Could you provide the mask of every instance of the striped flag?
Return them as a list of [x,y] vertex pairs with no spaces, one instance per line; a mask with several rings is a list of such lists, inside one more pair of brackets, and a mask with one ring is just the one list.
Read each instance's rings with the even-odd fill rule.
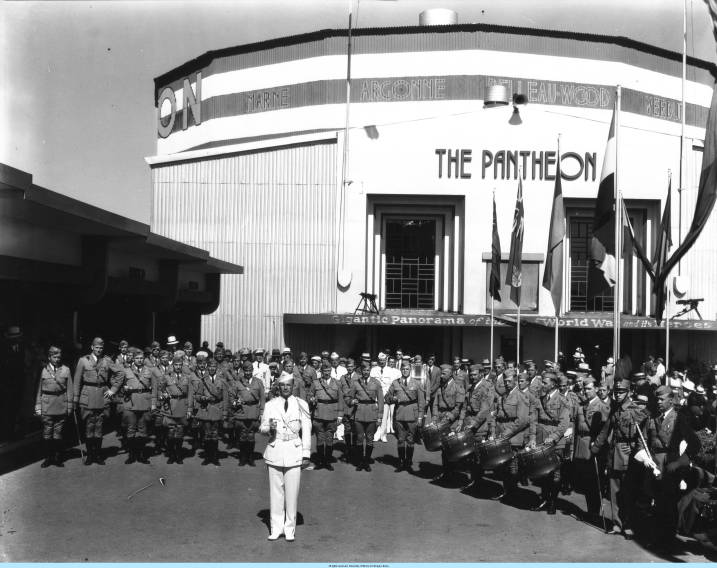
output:
[[509,260],[505,283],[511,286],[510,299],[518,306],[520,306],[522,283],[522,253],[524,230],[524,215],[523,204],[522,177],[519,177],[519,181],[511,237],[511,243]]
[[557,169],[549,233],[549,238],[542,286],[550,291],[554,306],[556,315],[559,315],[562,297],[563,262],[565,231],[565,215],[564,211],[561,181],[560,156],[558,151]]
[[497,220],[495,199],[495,195],[493,195],[493,212],[492,235],[491,268],[489,284],[489,291],[492,298],[500,302],[501,301],[500,290],[501,286],[500,281],[501,249],[497,225]]
[[623,249],[622,254],[624,258],[632,258],[634,253],[641,262],[651,279],[654,280],[655,274],[652,263],[648,259],[640,243],[635,236],[634,231],[624,200],[621,199],[622,215],[621,215],[623,230]]
[[588,268],[588,283],[587,296],[592,298],[605,292],[614,286],[616,281],[617,259],[615,239],[615,167],[616,155],[615,132],[615,109],[613,111],[605,152],[601,177],[596,203],[592,237],[590,247],[590,260]]
[[[672,245],[671,230],[671,179],[668,185],[668,192],[657,242],[655,252],[653,256],[654,270],[656,274],[660,274],[667,260],[669,249]],[[658,324],[661,322],[665,306],[667,293],[666,287],[664,281],[661,282],[655,281],[653,285],[653,291],[656,295],[655,314],[655,318]]]

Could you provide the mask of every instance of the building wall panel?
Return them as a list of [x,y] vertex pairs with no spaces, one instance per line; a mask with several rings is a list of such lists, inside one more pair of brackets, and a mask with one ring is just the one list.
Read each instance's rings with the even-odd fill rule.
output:
[[153,171],[153,200],[152,227],[157,233],[207,249],[215,257],[244,266],[245,272],[239,276],[222,276],[220,306],[216,312],[202,318],[202,338],[212,342],[223,340],[228,347],[280,347],[284,344],[282,316],[286,312],[318,313],[335,310],[336,162],[336,145],[329,142],[156,167]]

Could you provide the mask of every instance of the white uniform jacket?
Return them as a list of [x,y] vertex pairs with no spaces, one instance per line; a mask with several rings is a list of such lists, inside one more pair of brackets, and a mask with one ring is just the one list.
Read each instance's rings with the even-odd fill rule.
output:
[[288,399],[288,411],[284,411],[284,398],[279,396],[272,399],[266,403],[260,427],[260,431],[265,434],[270,434],[270,419],[276,420],[276,436],[270,438],[263,455],[266,464],[279,467],[292,467],[301,465],[303,458],[309,458],[311,449],[311,418],[308,405],[305,401],[292,395]]

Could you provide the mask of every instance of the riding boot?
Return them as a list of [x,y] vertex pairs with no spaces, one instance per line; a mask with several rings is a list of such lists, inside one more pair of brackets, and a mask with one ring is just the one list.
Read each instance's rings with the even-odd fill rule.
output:
[[204,440],[203,446],[204,450],[204,457],[201,463],[202,466],[206,466],[212,463],[211,454],[211,440]]
[[364,448],[356,446],[353,453],[356,459],[355,471],[362,471],[366,462],[364,452]]
[[168,458],[166,463],[171,464],[176,463],[176,439],[171,438],[166,441],[167,453]]
[[144,464],[148,464],[150,463],[148,455],[148,450],[146,444],[148,438],[142,437],[137,439],[138,444],[137,449],[137,462]]
[[333,458],[333,445],[328,445],[325,447],[324,468],[330,471],[334,471],[334,468],[331,462]]
[[93,458],[95,463],[99,465],[105,465],[105,461],[103,457],[101,448],[102,446],[103,438],[95,438],[94,443],[94,454]]
[[218,446],[219,440],[213,440],[212,443],[212,451],[211,455],[212,459],[212,464],[216,466],[220,466]]
[[246,443],[247,460],[247,464],[251,467],[255,467],[254,453],[255,447],[255,441],[251,441]]
[[245,466],[247,463],[248,443],[244,441],[238,442],[239,457],[238,466]]
[[137,445],[136,441],[137,439],[133,437],[129,437],[126,439],[126,443],[128,456],[124,463],[127,464],[134,464],[137,460],[136,451]]
[[547,514],[551,515],[555,515],[557,507],[557,498],[560,491],[560,486],[557,482],[553,482],[548,490],[548,501],[546,509],[547,509]]
[[407,446],[405,449],[405,462],[404,466],[405,470],[409,472],[409,473],[413,473],[412,465],[413,463],[414,446]]
[[394,471],[395,472],[399,472],[403,471],[405,467],[406,457],[406,447],[398,447],[398,463]]
[[373,451],[373,446],[369,446],[367,445],[365,449],[363,467],[364,471],[370,472],[372,469],[370,464],[371,460],[371,456]]
[[63,442],[60,438],[55,440],[53,440],[53,444],[52,448],[54,453],[53,460],[54,458],[54,464],[58,467],[64,467],[64,462],[62,454],[63,454]]
[[323,468],[324,458],[324,451],[325,445],[317,445],[316,459],[315,466],[314,470],[319,470]]
[[53,464],[54,460],[54,440],[43,440],[43,447],[45,459],[41,464],[41,468],[46,468]]
[[83,465],[89,466],[93,463],[94,453],[94,438],[87,438],[85,442],[86,452],[86,457]]

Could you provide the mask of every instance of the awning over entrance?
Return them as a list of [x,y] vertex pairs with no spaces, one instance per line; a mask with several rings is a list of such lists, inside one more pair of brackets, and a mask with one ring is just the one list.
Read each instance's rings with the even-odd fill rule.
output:
[[[331,313],[315,314],[284,314],[284,324],[291,324],[361,326],[425,326],[490,327],[490,315],[478,314],[458,314],[447,312],[435,312],[393,311],[376,314]],[[568,314],[559,318],[558,326],[562,329],[613,329],[613,319],[611,315],[593,314]],[[658,325],[653,318],[622,315],[620,329],[649,330],[665,329],[665,321]],[[717,331],[717,320],[671,320],[670,329],[683,330]],[[554,329],[555,317],[521,314],[521,323]],[[513,315],[501,314],[494,317],[494,326],[503,328],[515,326],[517,318]]]

